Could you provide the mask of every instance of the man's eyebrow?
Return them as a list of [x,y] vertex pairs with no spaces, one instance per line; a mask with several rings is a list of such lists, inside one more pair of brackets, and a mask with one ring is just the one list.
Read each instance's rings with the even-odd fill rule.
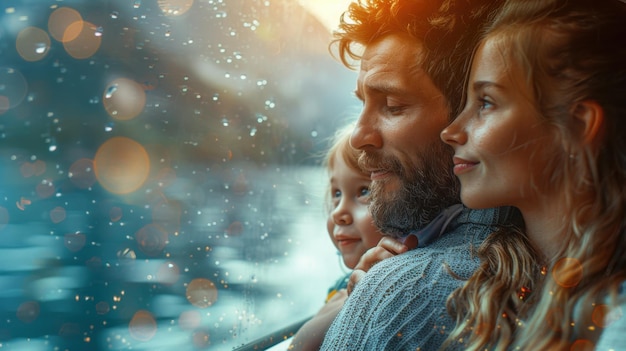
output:
[[[386,81],[381,81],[383,82],[369,83],[364,86],[370,91],[387,95],[402,95],[407,94],[405,90],[395,85],[390,84]],[[360,89],[354,89],[354,95],[361,100],[364,100]]]

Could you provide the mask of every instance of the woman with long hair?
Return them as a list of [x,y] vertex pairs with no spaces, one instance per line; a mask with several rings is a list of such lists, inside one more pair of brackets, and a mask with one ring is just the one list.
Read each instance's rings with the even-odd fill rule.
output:
[[[464,350],[591,350],[598,346],[608,350],[626,345],[626,335],[611,334],[611,323],[621,317],[620,304],[626,299],[626,4],[618,0],[509,0],[485,34],[476,50],[467,84],[465,109],[442,133],[442,140],[454,148],[454,170],[461,183],[461,200],[470,208],[516,206],[522,213],[525,225],[520,231],[504,230],[491,234],[478,250],[481,265],[469,280],[449,297],[448,308],[457,317],[457,324],[443,348],[457,348],[461,341]],[[618,337],[597,344],[603,332]]]

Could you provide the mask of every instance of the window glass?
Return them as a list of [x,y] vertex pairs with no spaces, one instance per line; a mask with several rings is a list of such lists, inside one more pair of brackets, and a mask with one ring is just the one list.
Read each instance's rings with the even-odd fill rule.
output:
[[0,9],[0,350],[230,350],[315,314],[323,302],[328,287],[345,272],[326,232],[323,202],[327,176],[318,163],[331,135],[357,107],[352,96],[355,76],[329,55],[330,25],[335,25],[346,1],[246,0],[2,0]]

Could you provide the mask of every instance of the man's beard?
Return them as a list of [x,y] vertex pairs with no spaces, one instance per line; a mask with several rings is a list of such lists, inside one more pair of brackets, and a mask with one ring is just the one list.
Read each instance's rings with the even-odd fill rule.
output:
[[385,181],[373,181],[370,186],[371,200],[369,207],[374,223],[383,233],[396,237],[402,237],[413,231],[421,229],[429,223],[444,209],[454,204],[460,203],[459,190],[459,183],[452,171],[452,162],[453,150],[442,143],[436,143],[422,154],[418,164],[408,165],[413,169],[405,169],[399,160],[389,155],[375,154],[362,152],[358,162],[367,169],[383,169],[393,173],[400,181],[399,188],[391,191],[384,189]]

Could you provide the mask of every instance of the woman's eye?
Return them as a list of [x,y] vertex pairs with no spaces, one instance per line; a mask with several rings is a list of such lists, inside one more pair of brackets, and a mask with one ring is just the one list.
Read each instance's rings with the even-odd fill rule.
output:
[[479,98],[478,100],[479,104],[479,110],[481,111],[489,109],[493,107],[493,103],[491,102],[487,99],[483,98]]

